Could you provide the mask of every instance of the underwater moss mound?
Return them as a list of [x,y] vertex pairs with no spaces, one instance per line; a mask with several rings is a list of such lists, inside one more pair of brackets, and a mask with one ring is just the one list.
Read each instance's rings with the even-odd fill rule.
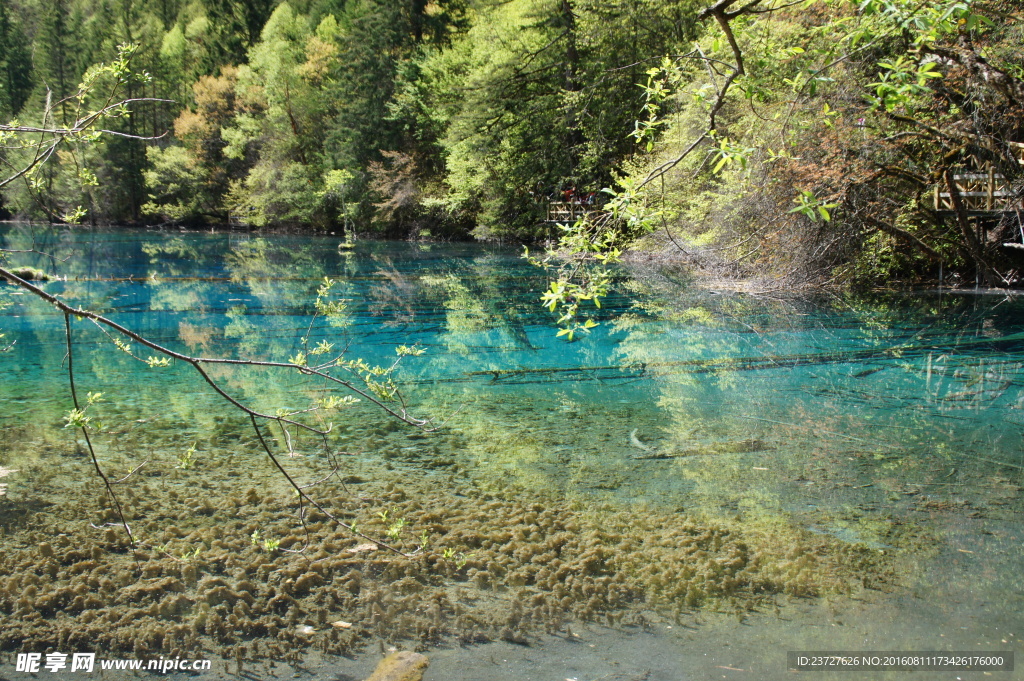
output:
[[[31,267],[17,267],[10,270],[13,274],[22,279],[28,281],[48,281],[51,277],[45,271]],[[6,281],[6,278],[0,276],[0,282]]]
[[527,641],[542,633],[570,632],[574,622],[595,622],[616,626],[644,625],[653,618],[680,619],[703,608],[742,613],[773,606],[777,597],[846,593],[887,577],[886,554],[807,532],[756,531],[661,509],[594,506],[556,494],[513,489],[483,491],[458,475],[391,470],[385,465],[360,466],[360,476],[317,486],[317,495],[332,513],[358,524],[360,532],[387,540],[411,557],[372,546],[308,507],[301,522],[284,486],[239,484],[238,472],[221,468],[190,472],[154,469],[118,491],[139,545],[134,556],[98,481],[81,457],[58,474],[40,462],[33,493],[3,500],[0,576],[0,649],[24,651],[96,649],[140,655],[195,656],[201,649],[228,659],[299,661],[307,650],[346,655],[372,640],[427,646],[444,642]]

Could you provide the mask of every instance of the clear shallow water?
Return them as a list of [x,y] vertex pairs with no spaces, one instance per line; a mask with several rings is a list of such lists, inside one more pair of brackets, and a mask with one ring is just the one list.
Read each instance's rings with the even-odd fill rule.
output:
[[[220,234],[51,230],[27,226],[1,226],[3,247],[50,252],[64,263],[24,254],[16,260],[68,278],[44,284],[46,291],[98,311],[174,349],[196,355],[283,359],[293,356],[308,328],[315,289],[324,276],[335,278],[349,306],[346,328],[318,325],[310,336],[334,341],[371,363],[390,364],[397,344],[417,344],[428,353],[405,361],[398,375],[416,413],[454,418],[438,436],[407,440],[377,411],[363,404],[337,417],[331,445],[367,461],[385,459],[411,471],[453,458],[480,487],[510,483],[620,510],[667,509],[763,529],[785,527],[896,555],[894,589],[859,601],[835,602],[781,621],[761,617],[756,635],[729,634],[751,661],[764,654],[843,640],[856,649],[1012,649],[1023,609],[1021,488],[1024,483],[1024,300],[950,293],[809,301],[777,300],[698,290],[663,273],[634,278],[624,273],[620,294],[605,304],[602,324],[581,343],[556,340],[551,318],[536,304],[544,280],[511,249],[470,245],[357,242],[354,248],[338,250],[338,240]],[[193,441],[203,457],[223,456],[256,445],[244,422],[185,367],[151,369],[115,349],[90,324],[77,323],[75,334],[79,389],[104,392],[107,400],[95,409],[105,428],[98,439],[100,458],[111,462],[142,455],[176,457]],[[9,432],[0,465],[19,469],[41,443],[71,437],[59,428],[68,405],[61,316],[5,285],[7,307],[0,315],[0,328],[17,344],[0,358],[0,428]],[[258,409],[302,408],[312,394],[308,384],[292,376],[247,369],[215,373],[225,386]],[[673,669],[672,656],[694,653],[665,630],[650,648],[661,669]],[[713,622],[691,637],[705,645],[720,639]],[[32,483],[13,474],[5,479],[15,499]],[[842,619],[844,636],[819,636],[816,629]],[[783,677],[785,664],[760,668],[762,678]],[[302,439],[298,449],[314,459],[316,444]],[[569,654],[552,643],[553,660]]]

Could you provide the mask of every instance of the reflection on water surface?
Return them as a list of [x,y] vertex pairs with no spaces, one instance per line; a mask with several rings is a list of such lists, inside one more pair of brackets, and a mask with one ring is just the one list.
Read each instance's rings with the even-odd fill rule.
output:
[[[72,632],[84,622],[109,635],[109,646],[167,654],[205,648],[233,662],[299,664],[307,654],[365,654],[373,641],[437,649],[433,673],[448,675],[494,646],[536,645],[536,666],[502,667],[460,678],[530,678],[569,656],[596,679],[604,663],[592,651],[565,648],[565,641],[598,639],[604,651],[617,651],[620,678],[718,678],[730,666],[764,678],[785,677],[785,650],[1017,650],[1021,609],[1021,484],[1024,483],[1024,300],[957,293],[840,297],[815,302],[710,292],[674,280],[672,273],[624,274],[593,334],[568,345],[537,302],[543,282],[511,249],[459,244],[358,243],[341,249],[334,239],[164,232],[66,231],[17,224],[0,227],[0,244],[57,257],[18,254],[19,261],[61,276],[43,287],[189,355],[287,359],[299,350],[301,337],[349,348],[349,355],[388,365],[397,346],[417,344],[425,355],[404,360],[398,376],[416,414],[454,418],[439,433],[421,434],[386,418],[365,403],[333,415],[326,459],[316,440],[299,438],[288,469],[307,483],[343,468],[316,489],[332,510],[382,539],[391,532],[406,551],[421,550],[414,560],[356,551],[356,541],[307,508],[308,541],[288,491],[261,455],[253,432],[184,367],[152,369],[116,349],[95,329],[77,324],[75,349],[80,389],[105,393],[94,412],[98,453],[113,476],[146,465],[121,488],[142,546],[143,582],[130,577],[131,559],[72,432],[61,428],[68,405],[62,318],[4,284],[0,328],[18,342],[0,358],[0,464],[7,493],[0,499],[8,590],[32,586],[34,601],[0,594],[0,610],[20,618],[1,627],[5,649],[84,645]],[[303,408],[324,386],[255,368],[218,368],[213,376],[250,405],[269,411]],[[344,316],[310,325],[316,288],[328,276],[348,303]],[[693,661],[695,646],[711,646],[718,657],[704,667]],[[126,616],[143,623],[127,634],[110,634]]]

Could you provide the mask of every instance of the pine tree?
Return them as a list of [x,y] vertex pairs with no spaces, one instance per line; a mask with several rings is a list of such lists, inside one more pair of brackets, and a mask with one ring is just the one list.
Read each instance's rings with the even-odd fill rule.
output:
[[31,71],[31,57],[26,38],[15,15],[14,7],[5,2],[0,4],[0,119],[6,120],[17,115],[29,97],[32,88]]

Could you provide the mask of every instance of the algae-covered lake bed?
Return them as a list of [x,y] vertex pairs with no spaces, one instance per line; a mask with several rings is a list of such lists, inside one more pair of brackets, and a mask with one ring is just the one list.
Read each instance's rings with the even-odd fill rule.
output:
[[[13,344],[0,358],[0,663],[10,679],[18,652],[94,652],[106,658],[211,658],[214,677],[365,679],[387,650],[420,650],[431,659],[423,679],[788,679],[787,651],[1021,651],[1024,452],[1024,301],[1010,296],[933,292],[805,299],[757,296],[704,289],[672,271],[623,272],[591,335],[567,344],[539,302],[544,276],[508,247],[359,241],[340,249],[338,239],[218,233],[62,229],[0,224],[0,247],[25,251],[22,264],[50,273],[43,290],[102,314],[176,351],[195,356],[286,360],[302,348],[302,337],[331,342],[371,365],[390,365],[400,344],[426,351],[403,359],[395,377],[411,413],[445,423],[432,433],[401,423],[364,399],[322,417],[334,426],[324,440],[264,423],[262,432],[287,471],[324,509],[302,505],[244,417],[182,362],[155,368],[126,354],[90,323],[74,323],[77,390],[102,394],[88,410],[92,443],[136,541],[134,553],[79,432],[64,427],[69,408],[63,315],[7,283],[0,285],[0,329]],[[346,393],[297,373],[219,365],[210,375],[237,399],[268,414]],[[314,320],[314,298],[326,276],[345,312]],[[903,678],[907,672],[812,672],[823,678]],[[1016,678],[1016,672],[927,672],[930,678]],[[370,543],[331,520],[328,513],[407,555]]]

